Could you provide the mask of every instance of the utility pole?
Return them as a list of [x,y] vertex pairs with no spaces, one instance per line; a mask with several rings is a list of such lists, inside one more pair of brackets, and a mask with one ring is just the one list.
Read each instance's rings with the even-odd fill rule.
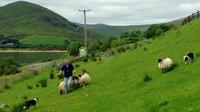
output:
[[79,12],[83,12],[84,14],[84,25],[85,39],[85,47],[87,51],[87,26],[86,21],[87,23],[86,18],[86,12],[92,11],[90,10],[79,10]]

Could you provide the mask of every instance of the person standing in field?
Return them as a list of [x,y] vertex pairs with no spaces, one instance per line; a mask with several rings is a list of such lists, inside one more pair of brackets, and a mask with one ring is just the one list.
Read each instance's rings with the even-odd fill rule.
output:
[[72,79],[74,67],[69,60],[65,60],[64,64],[61,69],[59,73],[60,75],[63,71],[64,73],[64,88],[65,86],[64,90],[65,94],[69,92],[70,90],[71,92],[72,80]]

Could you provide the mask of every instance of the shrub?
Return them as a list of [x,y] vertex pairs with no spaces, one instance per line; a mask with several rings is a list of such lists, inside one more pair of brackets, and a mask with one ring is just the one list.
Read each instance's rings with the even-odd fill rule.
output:
[[79,52],[79,49],[83,44],[77,41],[78,42],[74,42],[69,45],[69,49],[71,49],[69,51],[70,55],[74,56],[78,56]]
[[54,79],[54,71],[52,69],[49,75],[50,79]]
[[97,60],[97,58],[95,57],[91,59],[93,60],[92,61],[96,62]]
[[127,50],[123,47],[121,47],[121,51],[124,52]]
[[64,77],[64,75],[58,75],[58,79],[63,79]]
[[88,57],[84,57],[83,60],[83,62],[88,62]]
[[36,87],[40,87],[40,85],[38,84],[36,84]]
[[25,100],[28,99],[27,95],[23,95],[22,98],[23,99]]
[[152,78],[150,76],[146,74],[143,80],[143,82],[147,82],[152,80]]
[[5,84],[4,87],[4,89],[10,89],[11,87],[7,84]]
[[136,42],[133,48],[136,49],[137,49],[138,45]]
[[19,68],[19,64],[13,59],[15,58],[2,58],[4,59],[0,59],[0,74],[3,75],[3,74],[7,75],[12,74],[19,73],[18,66]]
[[61,69],[61,64],[59,67],[58,65],[55,67],[57,72],[59,72]]
[[144,46],[143,51],[147,51],[147,48],[145,47]]
[[27,85],[28,90],[29,89],[32,89],[33,87],[29,85]]
[[77,62],[75,65],[76,68],[80,67],[80,66]]
[[121,49],[119,48],[117,48],[117,52],[120,53],[121,53]]
[[41,87],[47,87],[47,79],[45,78],[41,79],[39,82]]
[[170,30],[171,27],[169,25],[163,24],[159,24],[161,25],[151,25],[145,32],[145,36],[147,39],[152,38],[156,37],[154,36],[159,36],[165,32]]
[[99,59],[97,60],[102,61],[102,58],[100,57],[97,58]]
[[82,72],[85,73],[88,71],[86,69],[82,69]]
[[123,47],[118,47],[120,48],[117,48],[118,53],[125,52],[127,50]]
[[31,75],[38,75],[39,73],[37,69],[30,69]]
[[130,47],[128,46],[126,46],[126,49],[130,49]]

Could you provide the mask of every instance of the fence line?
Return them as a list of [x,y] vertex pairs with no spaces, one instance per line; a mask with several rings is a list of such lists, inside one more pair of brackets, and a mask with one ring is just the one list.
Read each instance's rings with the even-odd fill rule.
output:
[[183,19],[182,24],[183,25],[188,23],[195,19],[196,19],[200,18],[200,11],[196,11],[198,12],[192,13],[193,14]]

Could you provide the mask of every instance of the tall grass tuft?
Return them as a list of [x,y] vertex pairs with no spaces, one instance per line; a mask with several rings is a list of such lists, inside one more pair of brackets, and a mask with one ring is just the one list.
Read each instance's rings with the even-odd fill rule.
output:
[[40,86],[43,87],[47,87],[47,80],[48,79],[44,78],[40,80],[39,79]]
[[51,70],[50,74],[49,75],[50,79],[54,79],[55,78],[54,74],[54,70]]
[[19,103],[19,104],[14,105],[11,110],[11,112],[23,112],[23,103]]
[[147,74],[145,74],[143,81],[144,82],[148,82],[152,80],[152,78]]

